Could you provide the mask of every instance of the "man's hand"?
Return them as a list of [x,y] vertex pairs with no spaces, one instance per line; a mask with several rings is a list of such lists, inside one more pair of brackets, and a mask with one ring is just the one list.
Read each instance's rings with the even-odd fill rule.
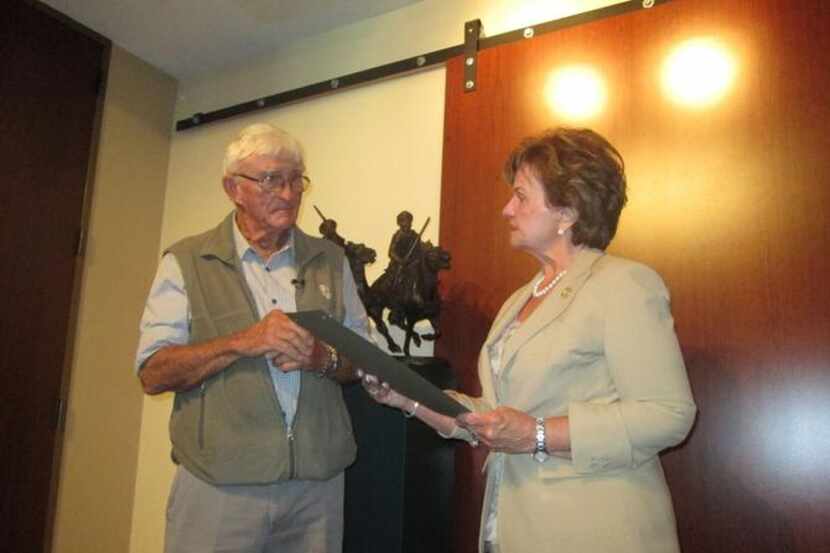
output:
[[253,357],[263,355],[271,359],[275,366],[286,372],[301,369],[319,369],[325,357],[325,348],[306,330],[295,323],[281,311],[275,310],[270,312],[261,320],[244,331],[239,335],[240,345],[240,351],[244,356]]
[[[299,359],[288,354],[282,353],[276,353],[269,356],[269,358],[275,367],[285,372],[297,370],[305,370],[315,372],[321,372],[326,369],[330,361],[330,356],[328,346],[323,342],[313,337],[313,344],[311,354],[305,358]],[[341,367],[345,363],[345,359],[341,357]],[[330,377],[335,377],[335,374],[331,374]]]

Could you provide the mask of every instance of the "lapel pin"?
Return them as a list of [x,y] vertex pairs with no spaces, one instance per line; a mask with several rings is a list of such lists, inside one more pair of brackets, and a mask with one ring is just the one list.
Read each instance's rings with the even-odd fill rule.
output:
[[320,284],[319,287],[320,292],[326,300],[330,300],[331,298],[331,293],[329,287],[324,284]]

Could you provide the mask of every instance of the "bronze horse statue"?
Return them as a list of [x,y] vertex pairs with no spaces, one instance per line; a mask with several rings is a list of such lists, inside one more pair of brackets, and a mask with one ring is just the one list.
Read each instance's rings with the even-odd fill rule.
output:
[[[390,335],[383,318],[384,309],[390,309],[389,322],[405,330],[404,354],[409,357],[409,346],[412,341],[419,347],[422,340],[435,340],[440,336],[439,321],[441,301],[438,292],[438,271],[450,269],[451,254],[439,246],[434,246],[429,242],[425,242],[422,246],[417,258],[410,264],[403,266],[399,274],[384,273],[374,281],[364,302],[369,316],[375,323],[376,329],[384,337],[391,352],[401,352],[400,348]],[[422,320],[428,320],[433,328],[433,333],[420,335],[414,330],[416,323]]]

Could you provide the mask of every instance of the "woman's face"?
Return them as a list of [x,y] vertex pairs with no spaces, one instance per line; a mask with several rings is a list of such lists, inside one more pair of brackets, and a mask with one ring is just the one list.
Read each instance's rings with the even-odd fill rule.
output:
[[502,214],[507,220],[510,227],[510,242],[513,247],[534,253],[544,254],[555,240],[559,237],[557,233],[563,217],[561,208],[552,207],[548,204],[542,184],[527,166],[522,166],[516,174],[512,188],[512,193],[510,199],[503,209]]

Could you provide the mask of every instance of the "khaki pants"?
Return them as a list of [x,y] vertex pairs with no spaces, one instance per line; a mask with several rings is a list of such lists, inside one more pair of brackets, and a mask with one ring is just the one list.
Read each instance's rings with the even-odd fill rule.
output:
[[286,481],[268,485],[218,486],[203,482],[179,465],[168,501],[165,553],[340,553],[342,549],[343,525],[343,490],[344,478],[342,473],[328,481]]

